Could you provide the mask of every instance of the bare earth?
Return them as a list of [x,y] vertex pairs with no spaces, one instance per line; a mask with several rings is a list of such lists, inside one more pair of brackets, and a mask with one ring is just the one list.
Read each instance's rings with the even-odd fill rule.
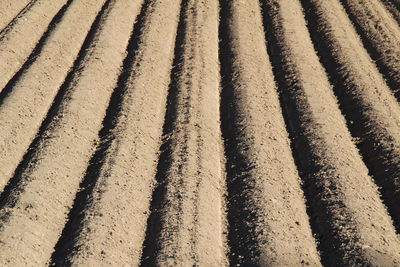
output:
[[388,266],[400,266],[400,11],[400,0],[51,0],[2,0],[0,4],[0,266]]

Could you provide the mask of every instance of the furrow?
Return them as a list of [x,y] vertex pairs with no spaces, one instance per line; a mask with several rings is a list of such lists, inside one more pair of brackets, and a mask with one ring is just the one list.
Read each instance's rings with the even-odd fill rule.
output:
[[221,171],[223,167],[220,157],[222,148],[219,119],[219,76],[218,53],[218,3],[212,0],[203,1],[189,0],[184,2],[181,12],[181,21],[178,28],[176,47],[175,62],[179,66],[174,70],[168,98],[169,106],[164,127],[164,136],[163,155],[159,159],[157,178],[158,184],[153,194],[153,198],[142,259],[141,266],[222,266],[227,264],[225,257],[223,230],[224,230],[223,211],[224,178]]
[[[162,0],[147,0],[144,4],[134,29],[128,49],[128,55],[124,63],[124,70],[119,79],[118,86],[112,95],[100,135],[101,142],[92,158],[81,188],[83,194],[78,194],[66,228],[63,235],[70,243],[60,250],[61,259],[53,254],[53,264],[57,266],[81,265],[96,266],[100,265],[135,266],[139,265],[146,226],[157,163],[158,151],[160,147],[165,106],[174,49],[174,42],[179,16],[180,1]],[[63,250],[67,252],[68,256],[62,256]]]
[[0,58],[1,62],[0,67],[0,93],[12,77],[22,68],[27,64],[27,60],[30,55],[32,60],[34,52],[38,49],[48,36],[48,34],[62,15],[66,5],[67,0],[43,1],[39,0],[32,3],[31,7],[24,12],[14,20],[12,24],[10,25],[0,33]]
[[0,33],[18,17],[29,9],[36,0],[22,0],[18,1],[12,0],[2,0],[0,3]]
[[272,60],[274,72],[279,85],[281,100],[292,143],[297,165],[304,182],[304,187],[314,231],[319,239],[322,263],[327,266],[352,266],[356,265],[371,266],[394,266],[400,264],[399,243],[391,220],[379,197],[379,193],[362,160],[347,128],[345,120],[337,104],[326,74],[316,54],[308,32],[300,3],[292,0],[262,0],[263,5],[269,54]]
[[[140,2],[107,1],[97,18],[83,46],[71,73],[62,87],[43,125],[39,136],[31,146],[31,151],[20,166],[12,181],[12,186],[8,186],[10,193],[2,196],[2,217],[0,237],[1,245],[0,263],[4,266],[9,265],[44,265],[49,258],[66,221],[66,215],[73,202],[74,197],[93,151],[93,144],[98,135],[111,93],[116,84],[132,27],[132,23],[135,19],[140,7]],[[23,238],[14,238],[18,236]]]
[[51,32],[40,51],[27,69],[20,73],[8,85],[10,88],[1,100],[0,107],[0,189],[3,189],[8,180],[12,175],[15,169],[34,138],[42,121],[50,107],[55,96],[59,88],[65,79],[82,45],[91,25],[100,9],[104,1],[85,1],[81,0],[73,2],[66,11],[61,21],[57,24],[55,29]]
[[341,1],[361,38],[365,47],[383,75],[387,79],[387,83],[394,93],[396,98],[400,103],[400,28],[396,21],[389,14],[378,0],[358,0],[354,1],[348,0],[341,0]]
[[400,110],[399,105],[363,46],[349,19],[338,1],[332,1],[329,5],[326,1],[314,0],[302,0],[314,45],[328,73],[341,109],[347,120],[347,125],[370,172],[381,189],[382,197],[391,215],[398,231],[400,224]]
[[227,196],[229,232],[228,239],[231,266],[292,266],[303,265],[320,266],[319,257],[311,231],[299,178],[291,152],[270,63],[267,55],[259,1],[223,0],[221,4],[220,51],[223,90],[221,96],[221,110],[222,130],[225,141],[227,181],[228,196]]
[[381,0],[381,2],[385,5],[386,9],[390,12],[393,17],[397,22],[399,25],[400,23],[400,4],[398,1],[388,0]]

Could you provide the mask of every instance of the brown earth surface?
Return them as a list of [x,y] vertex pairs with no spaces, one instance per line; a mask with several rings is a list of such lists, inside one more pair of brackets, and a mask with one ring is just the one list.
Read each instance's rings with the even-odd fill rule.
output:
[[0,266],[382,266],[400,266],[400,5],[400,0],[121,0],[2,0],[0,4]]

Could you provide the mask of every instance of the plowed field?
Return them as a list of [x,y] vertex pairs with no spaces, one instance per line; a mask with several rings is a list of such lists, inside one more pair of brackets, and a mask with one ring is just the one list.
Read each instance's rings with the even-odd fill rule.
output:
[[0,266],[382,266],[400,266],[400,0],[56,0],[1,0],[0,5]]

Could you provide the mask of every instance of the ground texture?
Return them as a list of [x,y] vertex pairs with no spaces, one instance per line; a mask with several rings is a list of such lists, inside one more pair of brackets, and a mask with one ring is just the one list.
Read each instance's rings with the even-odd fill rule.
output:
[[368,266],[400,266],[400,47],[400,0],[22,0],[1,0],[0,5],[0,266]]

